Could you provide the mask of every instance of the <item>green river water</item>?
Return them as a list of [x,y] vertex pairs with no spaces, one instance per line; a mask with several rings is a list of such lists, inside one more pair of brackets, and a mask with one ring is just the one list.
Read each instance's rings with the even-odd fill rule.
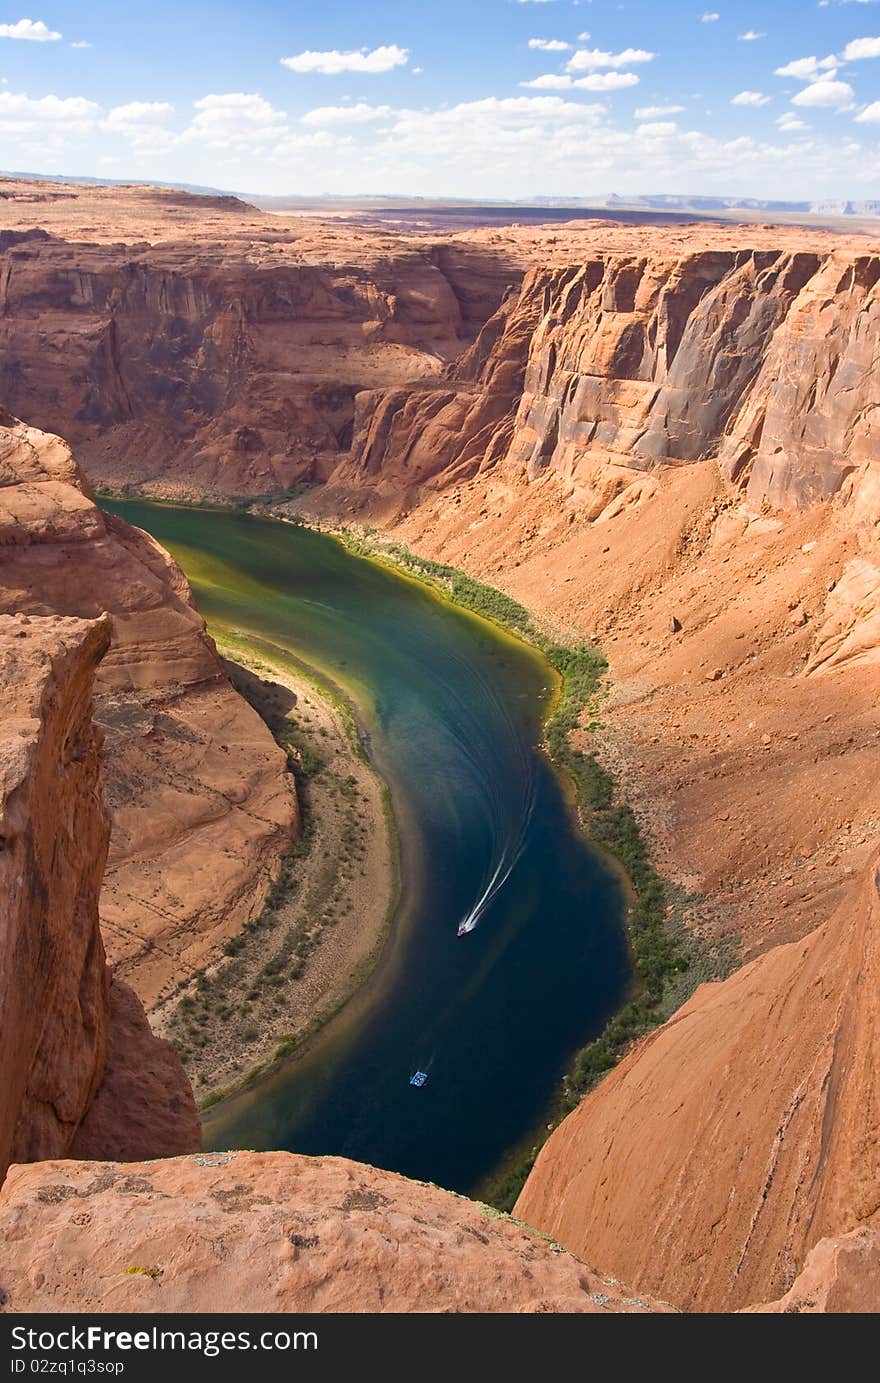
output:
[[[306,1048],[206,1115],[206,1140],[211,1147],[285,1148],[311,1154],[339,1154],[468,1193],[541,1127],[571,1053],[595,1035],[624,999],[631,972],[623,926],[624,901],[617,873],[579,833],[566,792],[539,747],[542,721],[556,676],[539,653],[406,577],[350,553],[333,538],[302,528],[227,511],[158,505],[135,500],[106,502],[104,507],[156,536],[179,560],[192,584],[198,606],[215,632],[242,631],[288,650],[346,691],[356,707],[372,760],[391,790],[400,835],[402,883],[398,913],[372,978]],[[408,1083],[417,1068],[429,1074],[421,1090]]]

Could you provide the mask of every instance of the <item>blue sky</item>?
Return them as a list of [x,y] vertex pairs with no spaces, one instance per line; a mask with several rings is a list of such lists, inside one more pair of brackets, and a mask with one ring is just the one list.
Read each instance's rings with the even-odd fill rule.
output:
[[707,8],[678,0],[445,0],[432,4],[403,0],[278,2],[274,0],[156,0],[138,6],[107,0],[24,0],[27,10],[0,2],[0,167],[46,172],[186,181],[261,193],[378,193],[485,198],[660,192],[806,199],[880,196],[880,0],[749,0]]

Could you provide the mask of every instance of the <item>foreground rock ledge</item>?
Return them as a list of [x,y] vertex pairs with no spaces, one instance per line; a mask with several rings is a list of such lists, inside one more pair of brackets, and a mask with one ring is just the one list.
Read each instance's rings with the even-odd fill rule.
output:
[[12,1167],[0,1195],[0,1299],[6,1312],[380,1312],[636,1313],[672,1311],[666,1304],[635,1296],[613,1279],[603,1277],[535,1231],[486,1207],[435,1187],[342,1159],[239,1152],[195,1155],[154,1162],[128,1163],[58,1161]]

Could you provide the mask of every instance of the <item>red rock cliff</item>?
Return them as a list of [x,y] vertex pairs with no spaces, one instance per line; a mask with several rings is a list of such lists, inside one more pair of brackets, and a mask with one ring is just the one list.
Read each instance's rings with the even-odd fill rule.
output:
[[880,865],[875,865],[862,885],[824,928],[802,941],[772,950],[721,984],[703,986],[668,1024],[641,1043],[562,1124],[544,1147],[517,1206],[517,1214],[546,1230],[575,1251],[587,1241],[603,1263],[648,1291],[662,1282],[671,1299],[686,1308],[729,1309],[786,1293],[809,1250],[825,1237],[877,1222],[880,1179],[880,1084],[877,1077],[877,987],[880,980]]
[[109,985],[97,919],[98,900],[110,828],[99,788],[99,740],[92,725],[92,688],[96,667],[110,640],[109,622],[0,618],[0,747],[2,778],[0,805],[0,1048],[4,1055],[3,1096],[0,1114],[0,1176],[11,1161],[56,1156],[67,1151],[102,1076],[106,1049]]
[[[737,247],[672,255],[639,249],[596,255],[579,266],[535,269],[494,320],[494,337],[473,379],[449,371],[448,437],[433,432],[436,390],[378,399],[353,456],[314,504],[352,503],[390,519],[400,540],[491,579],[528,604],[600,638],[611,662],[611,697],[601,710],[606,751],[638,809],[664,871],[699,898],[695,921],[705,935],[739,932],[745,956],[759,958],[723,984],[706,987],[623,1062],[553,1134],[526,1186],[517,1213],[649,1291],[661,1289],[686,1308],[728,1309],[786,1294],[814,1245],[876,1221],[880,1182],[877,1159],[876,862],[880,745],[875,676],[880,653],[880,468],[878,464],[877,257],[814,245]],[[502,364],[515,385],[515,405],[487,435],[458,426],[492,401]],[[450,460],[447,470],[422,442],[431,434]],[[392,406],[397,423],[382,439],[379,424]]]
[[[0,236],[0,394],[9,408],[72,442],[91,475],[117,483],[149,483],[166,493],[267,493],[322,476],[350,447],[357,391],[435,375],[476,333],[520,271],[488,247],[467,255],[455,243],[386,235],[272,218],[240,203],[224,211],[207,235],[205,223],[187,226],[191,239],[181,239],[180,198],[140,197],[132,221],[122,220],[115,240],[84,235],[89,193],[81,191],[67,198],[71,219],[49,232],[36,224]],[[166,216],[160,227],[150,224],[154,205]]]
[[672,1307],[630,1293],[623,1285],[596,1272],[527,1227],[452,1193],[342,1159],[239,1152],[121,1166],[110,1163],[51,1163],[12,1169],[0,1197],[0,1284],[6,1311],[117,1312],[380,1312],[629,1313],[668,1312]]
[[[107,853],[109,822],[100,788],[100,733],[94,729],[92,696],[95,671],[111,640],[110,621],[0,615],[0,1044],[4,1065],[0,1111],[0,1179],[11,1161],[33,1161],[88,1147],[105,1156],[143,1156],[150,1152],[178,1152],[199,1147],[199,1123],[183,1069],[168,1045],[153,1038],[135,996],[110,979],[98,922],[98,901]],[[127,1062],[129,1080],[119,1079]],[[123,1033],[118,1014],[127,1014]]]
[[647,489],[632,472],[717,458],[751,503],[796,509],[830,496],[876,460],[880,396],[877,323],[880,318],[880,256],[825,248],[787,249],[758,247],[687,252],[601,253],[578,265],[530,269],[520,290],[485,327],[479,344],[447,370],[447,387],[367,396],[360,403],[352,456],[331,479],[331,487],[348,488],[360,502],[398,495],[429,479],[444,487],[492,466],[533,481],[550,469],[561,477],[568,503],[596,516],[626,488],[641,496]]
[[231,688],[200,616],[191,605],[186,579],[160,546],[143,533],[103,513],[94,505],[66,442],[0,415],[0,611],[93,618],[105,610],[113,616],[113,642],[98,672],[96,715],[107,737],[106,790],[113,821],[109,864],[101,905],[105,943],[118,974],[130,981],[147,1006],[211,956],[261,905],[278,860],[298,822],[298,808],[285,757],[258,716]]

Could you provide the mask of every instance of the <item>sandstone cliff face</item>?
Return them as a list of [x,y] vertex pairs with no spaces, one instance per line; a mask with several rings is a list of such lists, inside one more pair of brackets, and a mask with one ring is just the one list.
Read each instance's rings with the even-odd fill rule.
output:
[[846,252],[744,248],[670,254],[605,253],[566,268],[535,267],[527,275],[517,300],[505,304],[483,331],[484,351],[472,351],[447,370],[448,389],[400,391],[362,398],[351,457],[331,479],[331,488],[363,489],[373,506],[410,486],[437,477],[444,487],[501,461],[501,471],[533,481],[550,469],[561,476],[566,503],[594,518],[613,516],[625,491],[627,503],[639,503],[653,488],[636,473],[716,457],[752,504],[797,509],[837,493],[850,475],[876,471],[880,409],[878,339],[880,256]]
[[799,1313],[876,1313],[880,1307],[880,1234],[877,1230],[863,1228],[838,1238],[822,1240],[809,1254],[803,1269],[786,1295],[778,1301],[746,1308],[749,1312],[794,1314]]
[[647,1289],[660,1281],[673,1300],[687,1308],[728,1309],[787,1292],[809,1249],[824,1237],[875,1220],[880,1179],[880,1087],[877,1080],[876,994],[880,967],[880,872],[875,865],[862,888],[828,924],[803,942],[776,948],[719,985],[703,986],[666,1026],[640,1044],[554,1133],[538,1159],[516,1211],[576,1251],[586,1240],[603,1263]]
[[107,1037],[108,982],[96,916],[110,828],[99,790],[99,739],[90,720],[94,671],[110,640],[108,621],[0,619],[0,766],[2,770],[0,885],[0,1041],[4,1064],[2,1107],[0,1111],[0,1177],[11,1161],[56,1156],[66,1151],[102,1077]]
[[96,716],[106,735],[106,791],[113,822],[109,864],[101,905],[104,940],[118,975],[131,983],[147,1006],[213,954],[260,906],[278,860],[299,820],[296,800],[284,757],[261,720],[231,688],[178,568],[150,537],[103,513],[93,504],[66,443],[5,416],[0,419],[0,611],[93,618],[107,610],[113,617],[113,642],[98,672]]
[[619,1283],[600,1275],[531,1230],[474,1203],[433,1187],[342,1159],[298,1157],[282,1153],[232,1153],[126,1165],[68,1162],[13,1168],[0,1195],[0,1286],[6,1311],[105,1312],[524,1312],[631,1313],[664,1312],[673,1308],[631,1293]]
[[98,902],[107,852],[109,821],[101,793],[100,766],[101,733],[94,728],[92,694],[96,669],[111,640],[110,621],[0,615],[0,1049],[4,1053],[0,1108],[0,1180],[11,1162],[50,1158],[89,1146],[100,1156],[143,1156],[157,1148],[176,1153],[200,1147],[199,1121],[185,1075],[170,1046],[153,1038],[136,997],[109,977],[98,921]]
[[319,477],[350,447],[357,391],[435,375],[478,330],[518,272],[487,249],[469,257],[449,245],[327,228],[322,237],[239,204],[227,210],[213,237],[180,241],[178,224],[169,219],[160,244],[145,243],[138,224],[130,228],[132,243],[95,243],[69,223],[61,236],[36,228],[4,232],[0,248],[0,393],[8,407],[42,427],[63,432],[93,476],[118,484],[147,482],[166,493],[268,493]]
[[[316,505],[334,503],[334,488],[392,523],[396,537],[423,552],[466,567],[569,626],[599,638],[612,666],[601,745],[650,833],[660,868],[698,897],[692,921],[707,936],[738,934],[750,965],[722,985],[706,987],[623,1063],[550,1138],[518,1204],[518,1213],[650,1292],[659,1286],[685,1308],[730,1309],[788,1293],[812,1246],[876,1220],[880,1171],[875,1154],[880,1097],[876,1081],[876,846],[880,807],[880,737],[876,693],[880,527],[874,258],[808,249],[741,248],[670,256],[634,252],[597,256],[581,266],[534,269],[502,321],[476,379],[455,385],[472,415],[500,361],[524,369],[521,402],[461,471],[455,464],[472,439],[458,436],[449,473],[438,467],[400,507],[393,495],[430,398],[424,390],[412,395],[413,436],[400,431],[383,452],[362,446]],[[515,345],[508,326],[540,299],[540,320]]]

